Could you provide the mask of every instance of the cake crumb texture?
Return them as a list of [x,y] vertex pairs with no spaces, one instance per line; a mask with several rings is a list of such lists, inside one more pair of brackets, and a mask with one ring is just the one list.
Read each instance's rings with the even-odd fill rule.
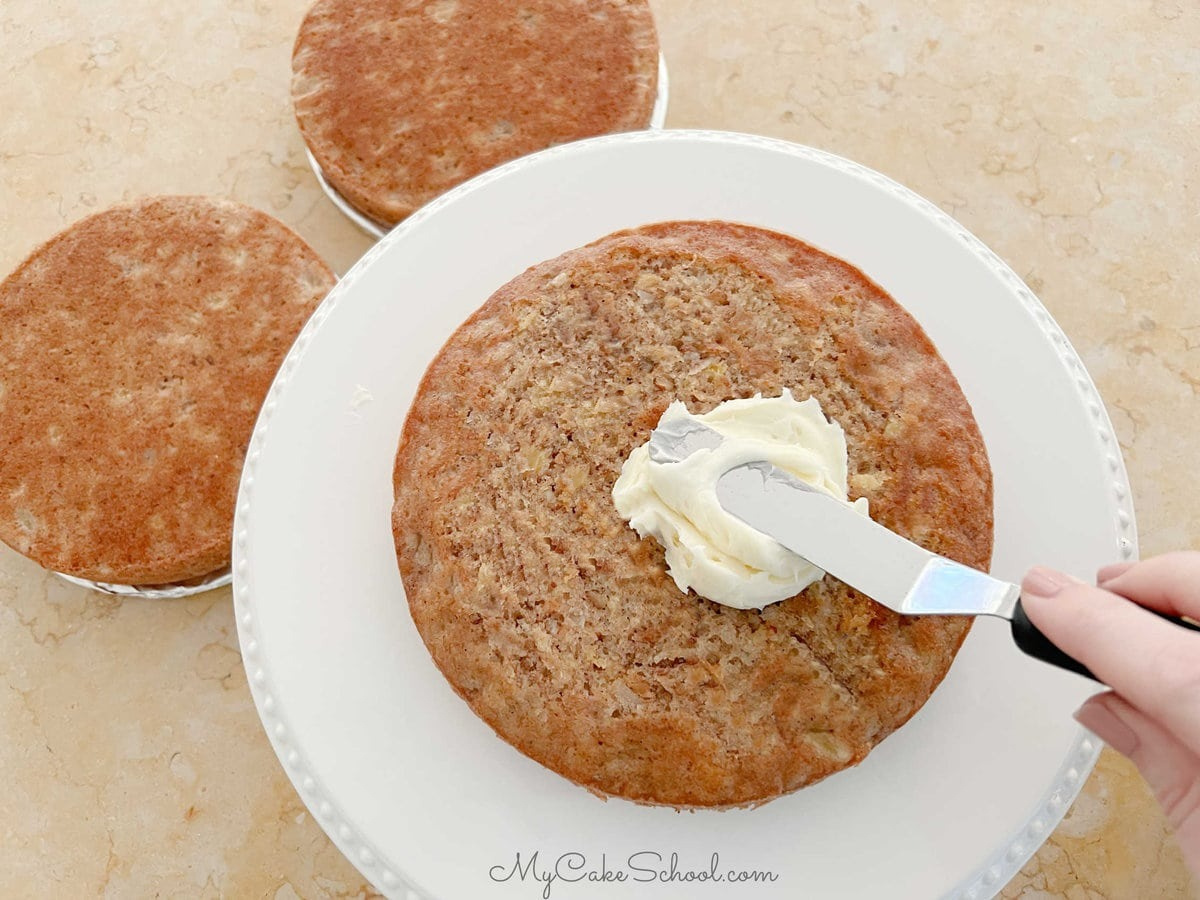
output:
[[241,466],[258,411],[278,367],[305,320],[334,282],[333,273],[297,235],[268,215],[234,202],[197,197],[154,197],[115,207],[81,220],[40,246],[0,286],[0,540],[49,569],[104,582],[151,584],[183,580],[217,570],[229,563],[233,513]]
[[395,459],[393,532],[410,611],[434,660],[458,693],[502,738],[558,773],[597,792],[677,807],[722,807],[761,803],[855,764],[920,708],[946,673],[970,625],[965,617],[900,617],[828,576],[799,595],[759,611],[731,609],[679,591],[666,574],[662,550],[653,539],[640,540],[615,511],[610,492],[624,459],[648,436],[670,400],[704,413],[724,400],[791,389],[799,400],[812,395],[847,434],[851,498],[867,496],[874,519],[940,554],[986,570],[992,549],[992,484],[983,440],[958,384],[916,321],[856,268],[793,239],[764,230],[718,222],[673,222],[618,233],[530,269],[499,290],[454,335],[430,365],[407,420]]
[[447,189],[499,164],[558,143],[648,126],[657,91],[658,40],[647,0],[320,0],[309,9],[299,30],[293,52],[292,99],[301,134],[329,182],[355,207],[383,224],[392,225]]

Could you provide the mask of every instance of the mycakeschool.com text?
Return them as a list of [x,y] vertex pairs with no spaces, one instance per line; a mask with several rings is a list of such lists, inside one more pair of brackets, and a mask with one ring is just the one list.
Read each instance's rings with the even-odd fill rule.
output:
[[708,858],[687,862],[676,852],[665,853],[649,850],[636,851],[618,860],[610,859],[606,853],[591,857],[581,852],[566,852],[555,855],[545,855],[536,850],[528,853],[516,852],[513,859],[491,866],[487,874],[492,882],[523,882],[537,887],[543,900],[549,900],[556,888],[566,889],[573,884],[696,884],[748,885],[771,883],[778,880],[779,875],[768,870],[739,868],[722,862],[719,852],[714,851]]

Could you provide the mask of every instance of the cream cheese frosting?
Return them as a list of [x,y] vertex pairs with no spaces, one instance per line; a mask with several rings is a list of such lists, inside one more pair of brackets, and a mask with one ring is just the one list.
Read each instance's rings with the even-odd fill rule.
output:
[[[659,426],[699,422],[720,433],[723,439],[719,447],[699,449],[678,463],[657,463],[650,458],[649,441],[633,450],[611,492],[618,512],[641,537],[652,536],[664,547],[668,571],[679,588],[734,608],[759,608],[792,597],[824,576],[824,572],[725,511],[717,499],[716,482],[727,470],[748,462],[765,461],[840,500],[847,501],[847,450],[843,428],[826,418],[816,397],[797,402],[787,388],[776,398],[754,397],[723,402],[706,414],[693,415],[680,400],[672,403],[662,415]],[[869,514],[865,497],[852,504],[863,515]]]

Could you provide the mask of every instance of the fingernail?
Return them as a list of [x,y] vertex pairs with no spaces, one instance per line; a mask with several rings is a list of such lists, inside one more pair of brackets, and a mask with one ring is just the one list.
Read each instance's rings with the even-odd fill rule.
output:
[[1102,586],[1107,582],[1115,579],[1123,574],[1133,567],[1134,563],[1133,561],[1112,564],[1105,566],[1098,570],[1097,575],[1097,585]]
[[1024,593],[1045,597],[1052,597],[1059,593],[1063,588],[1077,581],[1061,572],[1046,567],[1036,566],[1028,571],[1023,580],[1021,586]]
[[1128,757],[1137,749],[1138,739],[1137,734],[1099,701],[1088,701],[1072,715],[1082,726],[1095,734],[1116,751]]

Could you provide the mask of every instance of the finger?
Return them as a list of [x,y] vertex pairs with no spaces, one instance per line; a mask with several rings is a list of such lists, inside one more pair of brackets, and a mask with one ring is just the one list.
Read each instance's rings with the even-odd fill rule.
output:
[[1104,693],[1089,699],[1074,716],[1080,723],[1133,762],[1152,789],[1174,831],[1189,867],[1200,873],[1200,758],[1165,729],[1116,694]]
[[1100,679],[1142,711],[1161,723],[1187,746],[1200,748],[1200,635],[1164,621],[1113,593],[1074,581],[1064,574],[1038,567],[1029,572],[1022,584],[1022,603],[1031,621],[1058,647],[1088,667]]
[[1110,564],[1100,568],[1097,572],[1096,581],[1097,585],[1102,585],[1127,571],[1139,562],[1135,560]]
[[1160,611],[1200,619],[1200,551],[1178,551],[1150,558],[1124,568],[1117,566],[1107,567],[1098,573],[1098,584],[1105,589]]

